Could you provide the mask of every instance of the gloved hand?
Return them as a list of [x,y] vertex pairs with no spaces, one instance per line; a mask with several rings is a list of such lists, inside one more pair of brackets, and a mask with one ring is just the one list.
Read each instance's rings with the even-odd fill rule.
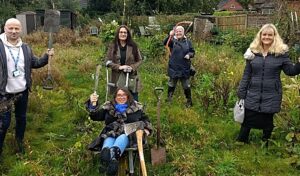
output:
[[183,57],[188,60],[190,59],[190,56],[188,54]]

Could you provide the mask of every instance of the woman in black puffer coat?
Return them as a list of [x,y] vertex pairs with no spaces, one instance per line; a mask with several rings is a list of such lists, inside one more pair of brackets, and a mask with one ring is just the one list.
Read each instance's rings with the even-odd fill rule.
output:
[[300,73],[300,63],[293,64],[289,58],[288,53],[288,48],[286,44],[284,44],[276,28],[273,24],[265,24],[257,34],[256,37],[244,55],[246,62],[244,73],[238,89],[238,97],[241,99],[245,99],[245,119],[241,126],[240,132],[237,141],[248,143],[248,139],[251,128],[262,129],[263,131],[263,135],[262,140],[267,141],[270,137],[274,127],[273,122],[273,118],[274,114],[280,111],[282,99],[282,85],[280,77],[281,71],[290,76],[294,76]]

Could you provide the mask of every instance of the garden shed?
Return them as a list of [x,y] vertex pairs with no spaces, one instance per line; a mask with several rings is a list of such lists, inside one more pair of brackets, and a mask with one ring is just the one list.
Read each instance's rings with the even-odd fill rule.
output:
[[70,28],[71,29],[75,29],[76,27],[76,14],[70,10],[66,10],[68,9],[64,10],[60,10],[60,25],[64,27]]
[[37,27],[41,27],[44,26],[44,18],[45,10],[41,9],[37,9],[36,11],[35,9],[36,15],[36,23]]
[[211,15],[201,15],[199,16],[195,16],[194,20],[193,35],[196,40],[205,40],[207,38],[211,36],[211,30],[214,26],[215,21],[215,17]]
[[[71,29],[75,29],[76,27],[76,14],[70,10],[66,9],[59,10],[60,12],[60,26],[63,27],[69,28]],[[41,9],[37,9],[39,10],[36,10],[37,17],[36,18],[37,22],[37,26],[44,26],[45,10]]]
[[16,15],[16,17],[19,21],[20,20],[22,27],[22,35],[26,35],[34,31],[35,29],[36,31],[36,13],[31,11],[27,11]]

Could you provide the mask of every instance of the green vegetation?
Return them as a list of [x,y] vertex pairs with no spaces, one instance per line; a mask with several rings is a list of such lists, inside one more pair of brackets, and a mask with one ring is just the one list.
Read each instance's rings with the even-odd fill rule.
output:
[[[157,167],[150,166],[150,151],[146,149],[146,160],[148,175],[167,176],[175,175],[200,176],[293,176],[300,175],[300,123],[299,116],[300,112],[299,79],[283,76],[284,94],[284,99],[281,113],[276,116],[275,121],[276,126],[268,149],[264,147],[264,143],[260,140],[262,131],[253,130],[250,136],[251,144],[247,145],[240,145],[234,142],[239,130],[239,125],[233,121],[232,108],[236,99],[236,90],[243,71],[244,63],[241,52],[237,52],[240,44],[227,46],[193,42],[197,54],[192,63],[197,70],[196,76],[192,79],[194,106],[188,110],[184,106],[185,98],[180,86],[176,90],[173,104],[162,103],[161,119],[162,123],[162,136],[167,152],[167,163]],[[33,77],[34,79],[28,112],[28,127],[26,133],[26,152],[25,156],[15,155],[13,122],[7,136],[3,160],[0,166],[0,174],[9,176],[50,175],[82,175],[94,176],[98,175],[98,158],[86,149],[86,145],[102,130],[103,124],[94,122],[89,119],[83,105],[93,90],[93,78],[96,63],[103,63],[106,44],[100,39],[109,39],[110,32],[100,38],[83,35],[78,36],[73,31],[63,30],[55,38],[55,57],[51,63],[52,73],[56,83],[53,91],[42,90],[42,80],[46,77],[47,67],[34,71]],[[161,42],[165,36],[160,34],[152,37],[136,39],[146,59],[140,69],[143,83],[143,90],[140,94],[140,101],[148,105],[146,111],[155,127],[156,124],[156,100],[152,90],[157,86],[167,87],[167,78],[166,73],[167,59]],[[41,55],[46,48],[47,34],[41,32],[37,32],[23,39],[32,45],[36,55]],[[99,86],[100,99],[103,103],[105,97],[105,69],[102,67]],[[150,148],[155,145],[155,135],[149,138]],[[235,37],[227,39],[236,41]]]

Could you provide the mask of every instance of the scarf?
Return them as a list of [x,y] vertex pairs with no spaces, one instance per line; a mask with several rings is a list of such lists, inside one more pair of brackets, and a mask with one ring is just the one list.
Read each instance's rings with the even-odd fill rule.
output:
[[121,113],[125,112],[128,107],[128,104],[116,104],[115,107],[116,111],[120,113]]

